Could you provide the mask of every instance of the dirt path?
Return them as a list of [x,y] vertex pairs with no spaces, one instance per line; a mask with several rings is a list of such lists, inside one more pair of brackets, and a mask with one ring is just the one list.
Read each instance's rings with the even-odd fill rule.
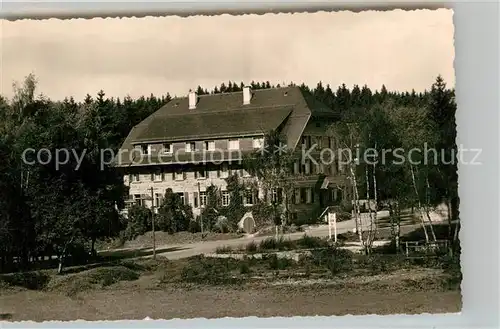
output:
[[[159,245],[156,247],[158,251],[157,254],[171,259],[178,259],[190,257],[197,255],[204,254],[214,253],[217,247],[228,246],[233,248],[253,242],[258,243],[270,237],[268,236],[262,236],[258,237],[249,236],[241,238],[222,240],[208,241],[184,244],[168,245]],[[309,228],[306,232],[300,232],[285,234],[284,239],[298,240],[305,235],[317,237],[326,237],[329,233],[328,225],[320,225]],[[355,226],[354,220],[347,221],[338,223],[337,232],[339,234],[345,233],[352,230]],[[411,225],[402,227],[402,233],[411,231],[421,226],[418,225]],[[152,248],[147,248],[141,251],[146,253],[151,254]],[[118,249],[112,252],[121,251]],[[131,249],[120,249],[123,250],[133,250]],[[169,251],[162,252],[162,250],[167,250]]]
[[408,291],[385,293],[381,291],[364,291],[356,288],[344,289],[323,289],[307,287],[274,287],[246,290],[224,287],[205,287],[194,289],[168,287],[163,289],[138,291],[122,290],[104,290],[85,293],[76,298],[70,298],[54,293],[27,291],[0,295],[1,313],[11,313],[11,321],[30,320],[38,321],[55,320],[110,320],[143,319],[148,316],[154,319],[188,318],[201,317],[210,318],[256,316],[260,317],[283,316],[300,316],[361,314],[430,313],[459,312],[461,308],[461,297],[459,291]]

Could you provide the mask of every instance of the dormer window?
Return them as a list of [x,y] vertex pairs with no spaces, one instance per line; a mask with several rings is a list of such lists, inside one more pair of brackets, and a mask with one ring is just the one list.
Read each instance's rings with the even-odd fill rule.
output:
[[142,154],[147,155],[151,154],[151,145],[141,145],[141,150]]
[[173,147],[171,143],[164,143],[163,146],[163,153],[170,154],[173,152]]
[[302,146],[306,148],[310,148],[311,146],[311,136],[303,136],[302,139]]
[[207,141],[205,142],[204,143],[204,150],[207,151],[214,151],[215,149],[215,141]]
[[228,143],[228,149],[231,150],[238,150],[240,147],[239,143],[239,139],[230,139]]
[[196,152],[196,143],[194,142],[187,142],[186,144],[185,151],[188,152]]

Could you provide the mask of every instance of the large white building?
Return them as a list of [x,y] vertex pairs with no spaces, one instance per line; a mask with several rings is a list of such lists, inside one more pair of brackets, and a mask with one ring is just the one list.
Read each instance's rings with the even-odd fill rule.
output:
[[[212,184],[221,188],[223,205],[229,204],[229,194],[225,191],[226,179],[232,172],[244,177],[249,175],[239,161],[243,155],[261,147],[264,135],[271,130],[277,130],[285,136],[288,148],[297,151],[317,145],[313,154],[317,155],[322,148],[336,149],[335,139],[326,135],[328,126],[338,118],[334,112],[297,87],[276,88],[252,91],[248,86],[240,92],[205,95],[200,96],[191,91],[187,97],[173,99],[132,129],[122,146],[117,161],[117,166],[123,170],[125,184],[129,187],[129,200],[149,207],[158,205],[167,187],[179,194],[183,201],[192,206],[195,215],[206,202],[206,188]],[[314,164],[310,161],[298,161],[293,168],[297,178],[292,210],[292,218],[317,216],[326,206],[338,204],[349,190],[346,178],[335,159],[328,164]],[[252,205],[257,197],[262,197],[262,193],[249,193],[244,199],[245,204]],[[153,188],[153,197],[151,200],[151,188]]]

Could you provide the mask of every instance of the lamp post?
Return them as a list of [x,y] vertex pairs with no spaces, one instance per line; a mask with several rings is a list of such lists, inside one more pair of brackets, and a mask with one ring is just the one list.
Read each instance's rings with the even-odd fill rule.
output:
[[199,197],[200,211],[200,223],[202,239],[203,239],[203,226],[202,209],[203,209],[201,199],[201,193],[200,182],[197,182],[198,193]]
[[156,260],[156,251],[155,232],[155,221],[154,210],[155,204],[154,206],[155,201],[154,196],[154,188],[152,187],[151,188],[150,187],[152,204],[151,209],[152,225],[152,229],[153,247],[153,259]]

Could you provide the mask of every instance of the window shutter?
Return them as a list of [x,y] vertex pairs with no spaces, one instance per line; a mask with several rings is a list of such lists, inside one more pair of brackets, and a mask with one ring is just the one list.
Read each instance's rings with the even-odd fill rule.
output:
[[183,180],[187,179],[186,178],[186,172],[183,172],[182,174],[183,176]]
[[196,169],[194,173],[195,175],[195,179],[199,178],[198,177],[198,172]]
[[151,176],[151,181],[154,181],[154,173],[151,173],[151,175],[150,178]]
[[245,203],[244,197],[244,193],[243,191],[239,191],[239,195],[238,196],[240,200],[240,203],[244,205]]
[[222,191],[219,189],[218,188],[217,194],[217,198],[218,198],[217,202],[217,206],[220,206],[218,207],[222,206]]
[[194,207],[197,208],[198,206],[198,192],[194,192],[193,194],[194,198]]
[[219,169],[217,169],[217,178],[220,178],[221,176],[221,170]]
[[175,180],[175,169],[172,173],[172,180]]
[[184,192],[184,203],[185,205],[189,205],[189,194],[188,192]]
[[129,174],[129,182],[130,184],[133,180],[133,175],[131,174]]

